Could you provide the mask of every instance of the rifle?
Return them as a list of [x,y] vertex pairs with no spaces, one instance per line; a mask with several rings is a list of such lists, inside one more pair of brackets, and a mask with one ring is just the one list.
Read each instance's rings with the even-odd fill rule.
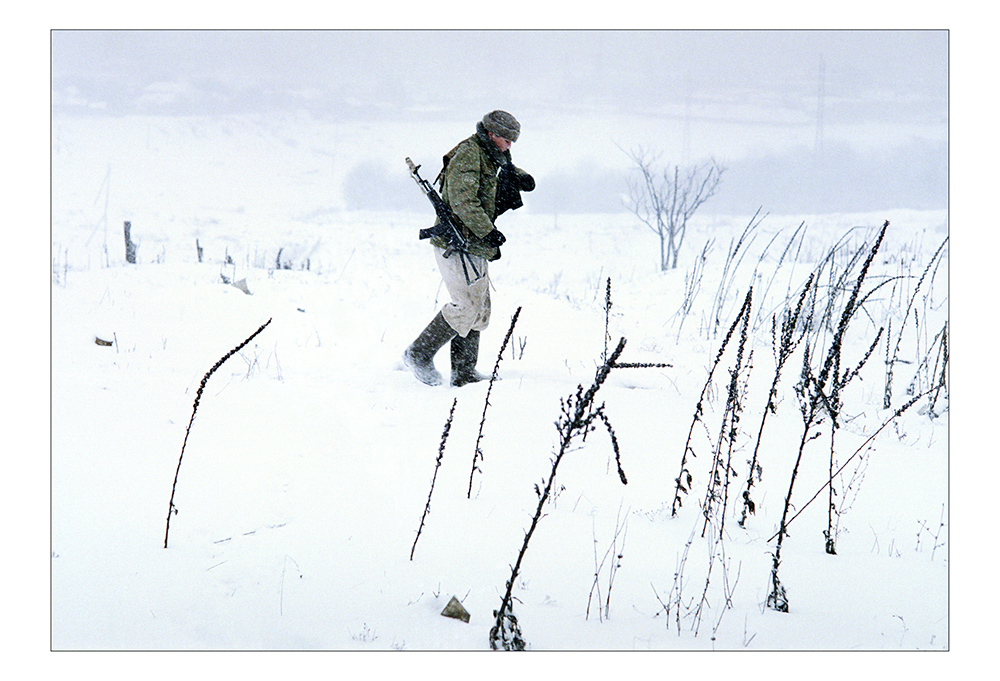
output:
[[454,253],[459,253],[468,285],[472,281],[469,276],[468,270],[470,266],[477,279],[482,277],[470,255],[467,244],[459,229],[460,219],[454,215],[450,208],[438,194],[430,183],[419,176],[419,165],[415,165],[408,156],[405,160],[408,166],[411,176],[428,198],[436,212],[437,221],[433,227],[421,229],[419,233],[419,238],[444,237],[449,243],[442,257],[448,258]]

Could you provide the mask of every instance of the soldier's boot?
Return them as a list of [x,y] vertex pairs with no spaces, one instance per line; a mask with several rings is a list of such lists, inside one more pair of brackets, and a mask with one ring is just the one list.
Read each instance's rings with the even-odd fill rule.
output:
[[491,377],[480,373],[476,369],[476,364],[478,360],[480,331],[471,330],[465,338],[457,335],[451,340],[450,352],[451,356],[451,386],[460,387],[469,383],[487,380]]
[[428,385],[435,386],[443,383],[443,378],[434,365],[434,357],[443,346],[457,334],[439,312],[429,324],[403,353],[403,359],[405,366],[411,370],[417,379]]

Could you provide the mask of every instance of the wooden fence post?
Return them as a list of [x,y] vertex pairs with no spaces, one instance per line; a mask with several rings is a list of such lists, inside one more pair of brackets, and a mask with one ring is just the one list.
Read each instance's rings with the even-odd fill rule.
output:
[[136,247],[130,238],[131,222],[126,220],[124,223],[124,233],[126,257],[127,263],[136,264]]

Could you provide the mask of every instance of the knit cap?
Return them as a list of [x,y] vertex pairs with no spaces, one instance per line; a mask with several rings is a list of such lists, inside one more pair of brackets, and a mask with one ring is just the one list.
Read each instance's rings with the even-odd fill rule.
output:
[[482,121],[483,125],[487,131],[511,141],[515,142],[519,135],[520,125],[513,115],[501,110],[496,110],[485,115]]

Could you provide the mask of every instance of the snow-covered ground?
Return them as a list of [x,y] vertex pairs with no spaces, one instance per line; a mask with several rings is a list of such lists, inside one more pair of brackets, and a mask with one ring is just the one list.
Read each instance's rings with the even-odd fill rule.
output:
[[[491,626],[555,453],[560,401],[592,382],[604,351],[607,283],[611,282],[610,344],[627,338],[623,361],[671,364],[669,368],[616,369],[598,394],[617,437],[628,485],[621,485],[603,426],[561,461],[555,487],[514,584],[514,609],[531,650],[949,650],[949,417],[946,399],[931,419],[924,399],[893,422],[837,476],[838,555],[824,552],[825,492],[795,520],[782,549],[781,579],[791,604],[788,614],[766,608],[772,551],[803,425],[795,392],[802,356],[790,359],[762,439],[755,514],[740,528],[738,492],[731,490],[721,542],[701,537],[711,435],[720,425],[733,347],[723,356],[697,437],[691,492],[676,518],[669,513],[688,430],[713,358],[750,285],[755,286],[750,340],[753,357],[733,458],[733,490],[742,490],[774,368],[769,322],[842,236],[837,268],[871,243],[885,219],[891,223],[864,291],[887,280],[852,323],[845,342],[844,367],[858,363],[882,325],[888,331],[845,396],[835,455],[841,464],[900,406],[948,317],[948,249],[917,291],[917,282],[948,234],[947,211],[889,210],[873,214],[766,215],[730,281],[717,334],[708,324],[729,246],[747,225],[756,206],[741,216],[699,215],[689,230],[678,270],[658,272],[656,237],[630,215],[552,215],[524,209],[499,220],[509,240],[492,269],[494,321],[483,335],[480,370],[490,371],[516,309],[522,309],[492,389],[481,433],[482,461],[467,495],[488,385],[428,388],[401,369],[400,354],[445,300],[430,250],[415,234],[431,220],[430,208],[406,176],[402,158],[411,154],[432,179],[440,152],[466,131],[433,130],[417,136],[371,123],[365,132],[294,117],[270,122],[246,118],[58,118],[53,121],[52,244],[51,646],[57,650],[487,650]],[[395,213],[352,209],[342,190],[351,169],[377,147],[394,190],[413,194]],[[828,423],[806,450],[791,502],[797,511],[823,486],[830,462]],[[199,384],[216,362],[270,319],[270,325],[208,379],[186,442],[166,550],[163,542],[171,488]],[[714,240],[691,312],[680,325],[686,278],[706,241]],[[891,409],[883,408],[886,361],[902,328]],[[138,264],[125,264],[122,227],[128,219],[138,246]],[[452,595],[472,614],[468,624],[439,615]],[[679,610],[664,611],[679,572],[683,580]],[[802,223],[805,235],[783,262],[778,257]],[[454,402],[454,420],[437,469],[442,430]],[[435,474],[429,514],[414,543]]]

